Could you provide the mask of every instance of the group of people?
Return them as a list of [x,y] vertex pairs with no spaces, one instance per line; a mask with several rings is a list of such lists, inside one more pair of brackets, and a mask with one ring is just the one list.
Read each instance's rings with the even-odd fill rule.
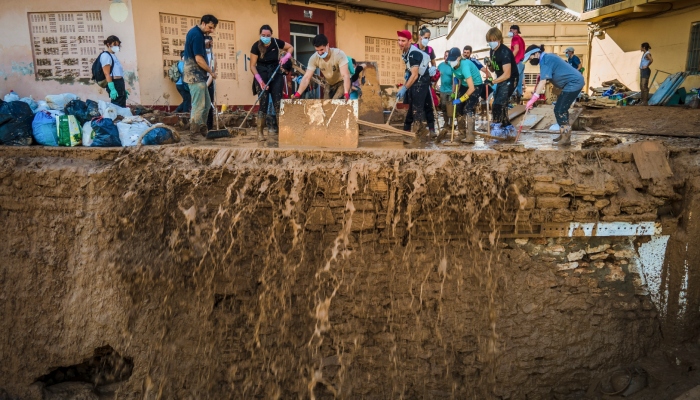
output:
[[[397,31],[398,43],[406,69],[405,80],[399,87],[397,98],[409,106],[404,123],[404,130],[415,132],[418,139],[435,137],[435,111],[440,104],[447,127],[456,124],[463,143],[474,143],[475,113],[480,99],[487,100],[492,93],[492,131],[509,137],[517,131],[508,118],[509,102],[514,93],[517,103],[523,94],[524,62],[540,68],[540,79],[525,108],[531,109],[540,97],[547,81],[562,90],[555,103],[554,112],[561,134],[553,141],[560,145],[571,144],[571,130],[568,110],[584,87],[583,68],[572,47],[566,49],[567,60],[544,51],[544,46],[531,45],[526,48],[518,25],[512,25],[507,35],[511,40],[511,47],[505,46],[502,32],[497,28],[489,29],[485,37],[491,52],[482,64],[471,55],[472,47],[468,45],[461,50],[455,47],[445,52],[444,61],[437,67],[435,51],[429,46],[430,30],[423,27],[419,32],[419,42],[413,43],[413,34],[407,30]],[[304,98],[318,68],[326,82],[324,98],[359,99],[363,67],[339,49],[330,47],[328,38],[322,34],[315,36],[312,43],[315,49],[303,74],[295,71],[292,63],[293,45],[273,37],[273,29],[265,24],[259,30],[260,37],[250,49],[251,72],[254,76],[253,93],[261,95],[257,122],[258,139],[265,140],[264,129],[276,132],[281,100],[289,90],[287,76],[297,74],[297,89],[291,98]],[[215,96],[216,60],[212,54],[212,35],[219,21],[212,15],[203,15],[199,24],[188,31],[181,60],[176,66],[180,76],[175,85],[184,99],[177,112],[191,112],[190,127],[192,134],[205,136],[212,125],[213,111],[212,100]],[[113,103],[125,108],[129,94],[125,87],[122,67],[116,55],[120,51],[121,41],[115,36],[109,36],[104,42],[106,49],[99,57],[106,79],[107,91]],[[648,43],[642,43],[641,74],[642,102],[648,101],[649,66],[653,61]],[[439,82],[439,98],[434,95],[433,84]]]

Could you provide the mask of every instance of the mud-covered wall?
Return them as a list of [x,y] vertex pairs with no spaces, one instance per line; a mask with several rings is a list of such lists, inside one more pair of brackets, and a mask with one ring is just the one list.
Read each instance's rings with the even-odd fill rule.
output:
[[[510,152],[297,152],[293,151],[165,148],[160,150],[104,151],[53,149],[3,150],[0,154],[0,215],[6,227],[0,235],[0,285],[2,330],[0,350],[7,362],[0,363],[0,387],[10,395],[39,399],[46,380],[34,383],[56,369],[82,363],[106,345],[134,363],[129,379],[88,390],[116,392],[119,398],[251,398],[359,398],[479,398],[570,397],[584,392],[597,373],[643,356],[665,338],[681,341],[697,335],[697,261],[687,254],[667,255],[661,286],[672,293],[666,300],[668,310],[685,303],[689,306],[661,317],[651,298],[639,250],[650,237],[550,237],[546,234],[522,234],[547,224],[574,221],[662,221],[678,247],[696,228],[686,210],[698,205],[689,176],[697,175],[697,157],[689,153],[672,153],[673,179],[662,182],[641,181],[627,152]],[[681,221],[674,233],[668,219]],[[676,256],[687,260],[679,272]]]

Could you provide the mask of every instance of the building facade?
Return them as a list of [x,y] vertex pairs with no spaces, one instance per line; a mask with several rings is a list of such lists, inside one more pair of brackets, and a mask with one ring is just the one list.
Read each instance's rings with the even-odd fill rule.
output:
[[109,35],[117,35],[123,43],[118,57],[124,69],[127,88],[131,95],[128,102],[148,105],[171,106],[179,104],[181,99],[174,85],[167,76],[167,69],[180,58],[186,33],[205,14],[214,14],[220,21],[214,36],[214,52],[218,60],[217,104],[250,105],[255,101],[251,88],[254,77],[250,72],[249,55],[251,46],[258,40],[260,27],[264,24],[272,26],[274,36],[296,45],[295,57],[300,60],[307,59],[314,50],[310,39],[317,33],[326,34],[332,46],[340,48],[356,60],[378,62],[381,84],[393,85],[402,80],[404,70],[396,42],[396,30],[409,29],[417,30],[420,18],[439,18],[450,12],[451,0],[359,0],[350,6],[341,1],[267,0],[205,0],[194,2],[183,0],[116,0],[97,2],[82,0],[64,0],[60,2],[48,2],[41,0],[5,3],[0,18],[0,33],[3,39],[0,49],[0,94],[14,90],[21,96],[33,95],[37,100],[49,94],[74,93],[84,99],[108,99],[106,92],[90,81],[92,61],[105,49],[101,42]]
[[648,0],[582,0],[583,9],[582,20],[592,23],[592,31],[590,77],[590,86],[600,86],[603,81],[617,79],[634,90],[638,90],[640,77],[639,64],[642,56],[641,43],[647,42],[651,45],[654,63],[650,66],[652,78],[656,77],[651,87],[651,93],[670,74],[686,71],[693,72],[700,72],[700,0],[666,0],[662,1]]

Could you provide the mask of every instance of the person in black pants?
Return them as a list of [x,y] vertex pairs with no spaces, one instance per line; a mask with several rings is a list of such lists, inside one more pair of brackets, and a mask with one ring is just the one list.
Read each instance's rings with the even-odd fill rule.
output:
[[[267,87],[269,95],[265,94],[261,97],[257,120],[257,126],[258,140],[265,141],[264,130],[266,123],[267,113],[270,96],[271,95],[274,109],[276,114],[275,121],[275,126],[277,126],[277,121],[280,111],[280,105],[285,85],[285,79],[283,75],[281,67],[270,84],[269,89],[266,85],[271,78],[278,66],[284,66],[285,69],[291,69],[291,59],[293,52],[293,47],[289,44],[281,40],[272,37],[273,29],[268,25],[263,25],[260,29],[260,39],[252,45],[250,57],[251,69],[260,90],[265,90]],[[281,56],[282,51],[286,52],[285,56]]]
[[496,136],[502,135],[509,136],[515,135],[516,130],[512,125],[508,116],[508,101],[519,83],[517,64],[513,53],[508,47],[503,44],[503,39],[502,32],[497,28],[491,28],[486,35],[486,39],[491,50],[490,55],[489,69],[495,73],[497,77],[491,82],[496,85],[496,90],[494,94],[492,113],[493,125],[491,131]]
[[[412,35],[408,30],[397,31],[398,39],[398,45],[402,52],[402,58],[406,66],[408,78],[405,84],[399,90],[397,94],[397,100],[403,97],[405,104],[409,104],[410,108],[406,115],[404,126],[405,131],[414,131],[417,140],[428,138],[430,130],[434,130],[434,116],[430,88],[430,73],[436,69],[430,66],[430,56],[412,45]],[[427,120],[428,131],[424,128]]]
[[120,107],[126,107],[126,101],[129,95],[125,87],[125,82],[123,78],[124,71],[117,56],[120,50],[121,42],[117,36],[111,35],[103,42],[107,49],[101,53],[99,57],[100,64],[106,77],[107,85],[107,91],[112,103]]
[[191,96],[188,85],[183,81],[184,73],[184,57],[180,57],[183,58],[178,63],[178,70],[180,73],[180,77],[176,83],[176,87],[183,99],[182,103],[176,108],[175,113],[189,113],[191,110]]

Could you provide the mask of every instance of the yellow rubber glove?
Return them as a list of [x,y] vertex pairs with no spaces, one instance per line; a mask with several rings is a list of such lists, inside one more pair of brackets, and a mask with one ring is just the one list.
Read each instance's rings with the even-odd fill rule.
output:
[[461,102],[465,102],[469,99],[469,95],[465,94],[466,95],[463,95],[460,99]]

